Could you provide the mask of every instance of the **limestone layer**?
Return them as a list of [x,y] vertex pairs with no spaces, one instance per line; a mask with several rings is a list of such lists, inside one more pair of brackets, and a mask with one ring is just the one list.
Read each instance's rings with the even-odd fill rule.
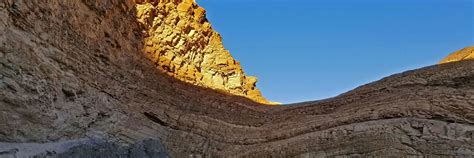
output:
[[240,65],[223,46],[221,37],[211,26],[206,17],[206,11],[192,0],[178,0],[173,1],[165,0],[143,1],[138,0],[136,7],[137,10],[136,15],[144,30],[145,38],[145,45],[144,50],[155,64],[158,69],[180,80],[196,85],[221,90],[236,95],[244,96],[260,103],[272,104],[263,97],[260,91],[256,87],[257,78],[252,76],[246,76]]
[[474,46],[471,46],[455,52],[451,54],[445,58],[441,61],[439,63],[441,64],[450,62],[454,62],[464,60],[470,60],[474,59]]

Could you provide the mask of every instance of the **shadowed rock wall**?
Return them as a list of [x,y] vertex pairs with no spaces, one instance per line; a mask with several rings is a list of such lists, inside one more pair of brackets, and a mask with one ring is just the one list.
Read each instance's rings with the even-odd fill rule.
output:
[[[7,0],[0,3],[0,156],[17,156],[21,153],[28,153],[32,144],[59,144],[60,149],[68,148],[55,153],[47,149],[39,150],[40,155],[65,156],[84,151],[88,152],[98,144],[88,140],[99,140],[109,143],[103,148],[125,149],[117,152],[129,151],[138,143],[147,140],[159,140],[170,157],[187,157],[192,156],[215,157],[332,157],[341,156],[364,157],[406,157],[410,156],[443,157],[469,157],[474,155],[474,61],[470,60],[437,65],[393,75],[329,99],[286,106],[264,106],[245,97],[236,96],[197,86],[177,79],[158,69],[149,52],[144,52],[148,36],[144,31],[143,23],[137,21],[135,4],[124,0],[97,1],[87,0],[54,1],[48,2],[35,0]],[[67,146],[61,142],[73,142]]]

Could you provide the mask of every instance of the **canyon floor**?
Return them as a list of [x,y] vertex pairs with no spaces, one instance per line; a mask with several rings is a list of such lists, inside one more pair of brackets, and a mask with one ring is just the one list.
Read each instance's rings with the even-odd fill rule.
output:
[[[135,17],[136,10],[134,2],[123,0],[97,1],[81,0],[43,2],[39,1],[17,1],[7,0],[0,3],[0,157],[223,157],[472,157],[474,153],[474,60],[468,60],[431,66],[390,76],[329,99],[282,106],[268,106],[246,97],[185,82],[159,70],[147,51],[143,27]],[[172,7],[185,2],[177,1],[154,1],[157,6],[166,4]]]

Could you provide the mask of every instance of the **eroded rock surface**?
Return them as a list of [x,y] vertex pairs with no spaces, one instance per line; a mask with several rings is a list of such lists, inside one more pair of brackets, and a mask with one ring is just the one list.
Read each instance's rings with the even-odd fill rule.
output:
[[207,87],[220,90],[236,95],[247,97],[259,103],[272,104],[276,103],[267,101],[256,87],[257,77],[250,76],[246,76],[240,65],[223,46],[220,35],[212,29],[211,25],[206,18],[206,11],[192,0],[174,1],[158,0],[156,1],[138,1],[137,7],[137,18],[144,28],[144,33],[146,34],[144,50],[152,61],[156,64],[157,68],[165,73],[181,80],[195,85]]
[[39,158],[47,157],[74,158],[124,158],[164,158],[169,157],[161,142],[158,140],[149,139],[137,142],[130,145],[126,146],[112,142],[102,141],[104,140],[84,139],[77,140],[73,140],[43,143],[0,143],[0,158],[6,158],[41,157]]
[[[287,106],[265,106],[243,97],[228,95],[217,91],[196,86],[173,78],[156,68],[156,62],[149,59],[150,53],[145,51],[148,36],[144,35],[142,25],[136,18],[136,8],[132,2],[123,0],[94,1],[86,0],[56,1],[9,0],[0,2],[0,140],[2,144],[13,143],[16,148],[1,148],[0,154],[16,156],[32,144],[55,144],[80,140],[103,140],[112,143],[113,149],[126,149],[116,152],[130,151],[135,143],[147,140],[159,140],[170,157],[332,157],[405,157],[414,156],[437,157],[472,157],[474,148],[474,61],[469,60],[432,66],[391,76],[330,99]],[[93,144],[84,143],[76,148],[60,152],[45,154],[51,156],[68,156],[79,152],[90,153]],[[102,149],[110,149],[108,144]],[[177,5],[181,1],[172,1]]]
[[454,62],[464,60],[473,60],[474,58],[474,46],[471,46],[455,52],[451,54],[445,58],[441,61],[439,63],[441,64],[450,62]]

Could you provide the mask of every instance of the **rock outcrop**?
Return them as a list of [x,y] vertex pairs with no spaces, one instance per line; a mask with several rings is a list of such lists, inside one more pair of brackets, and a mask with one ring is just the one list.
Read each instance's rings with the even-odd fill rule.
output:
[[108,157],[138,157],[155,156],[186,157],[414,157],[472,157],[474,150],[474,60],[469,60],[432,66],[391,76],[329,99],[286,106],[265,106],[241,96],[229,95],[210,89],[183,82],[158,69],[146,48],[150,35],[143,33],[143,23],[137,21],[135,4],[125,0],[113,0],[103,1],[81,0],[59,1],[7,0],[0,2],[0,157],[42,156],[61,157],[99,156]]
[[200,7],[192,0],[174,1],[158,0],[156,1],[137,1],[137,16],[138,20],[144,29],[145,37],[145,42],[144,51],[148,56],[156,65],[158,69],[173,77],[192,84],[220,90],[236,95],[247,97],[257,102],[267,104],[276,104],[266,100],[256,86],[257,78],[252,76],[246,76],[240,65],[223,46],[220,35],[212,29],[211,25],[206,18],[206,13],[204,9]]
[[446,63],[459,61],[464,60],[473,60],[474,58],[474,46],[471,46],[455,52],[451,54],[445,58],[441,61],[439,63],[441,64]]

